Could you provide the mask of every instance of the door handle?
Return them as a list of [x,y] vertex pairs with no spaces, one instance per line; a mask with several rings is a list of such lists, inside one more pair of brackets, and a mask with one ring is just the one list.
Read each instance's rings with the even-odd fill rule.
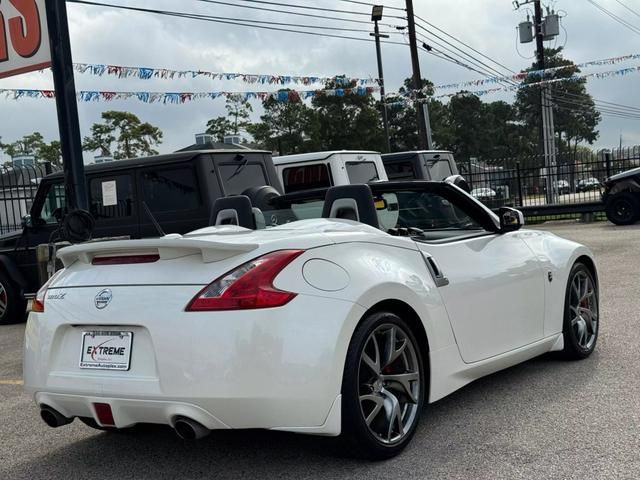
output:
[[449,280],[444,274],[438,263],[433,256],[423,253],[423,257],[427,266],[427,267],[431,274],[437,287],[442,287],[446,286],[450,284]]

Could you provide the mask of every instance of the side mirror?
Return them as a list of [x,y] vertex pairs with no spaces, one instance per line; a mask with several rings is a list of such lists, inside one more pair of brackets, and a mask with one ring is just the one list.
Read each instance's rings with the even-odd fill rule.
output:
[[24,215],[21,219],[21,225],[23,229],[33,227],[33,223],[32,220],[31,215],[27,214],[28,215]]
[[523,213],[516,209],[508,207],[501,207],[498,211],[498,215],[500,219],[500,233],[507,233],[520,230],[524,226],[525,222]]

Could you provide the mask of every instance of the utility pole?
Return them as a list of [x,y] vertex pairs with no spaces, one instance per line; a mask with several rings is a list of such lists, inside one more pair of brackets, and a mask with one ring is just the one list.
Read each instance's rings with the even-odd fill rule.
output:
[[408,26],[409,42],[412,62],[414,89],[416,92],[416,106],[418,126],[418,145],[420,150],[430,149],[428,130],[430,130],[427,125],[428,112],[424,108],[428,108],[426,102],[423,102],[422,85],[422,76],[420,70],[416,33],[415,20],[413,4],[413,0],[406,0],[406,8],[408,20]]
[[66,193],[66,204],[69,210],[81,209],[88,210],[88,203],[78,111],[69,33],[66,1],[54,0],[46,0],[47,25],[49,31],[54,85],[56,94],[56,102],[64,172]]
[[[541,89],[542,136],[545,164],[546,176],[545,174],[546,197],[547,204],[554,204],[558,200],[556,179],[557,173],[556,150],[552,99],[548,84],[542,84]],[[546,67],[544,48],[544,36],[541,0],[534,0],[534,24],[537,52],[538,69],[543,71]],[[544,81],[544,75],[540,78]]]
[[387,152],[391,153],[390,135],[389,131],[388,114],[386,101],[385,88],[380,39],[383,38],[389,38],[390,35],[380,34],[378,22],[382,19],[384,6],[374,5],[372,9],[372,21],[374,21],[374,33],[370,35],[375,37],[378,71],[378,76],[380,84],[380,88],[382,108],[383,121],[385,133]]

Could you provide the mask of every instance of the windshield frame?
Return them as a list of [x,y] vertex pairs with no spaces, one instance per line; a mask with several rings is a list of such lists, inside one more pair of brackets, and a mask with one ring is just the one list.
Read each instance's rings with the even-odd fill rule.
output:
[[[499,217],[479,201],[458,187],[448,182],[424,181],[388,181],[373,183],[369,185],[374,197],[406,191],[420,191],[439,195],[457,206],[461,209],[482,228],[490,232],[498,233],[500,229]],[[273,198],[270,202],[277,208],[287,209],[293,204],[318,200],[324,200],[328,189],[327,188],[296,192]]]

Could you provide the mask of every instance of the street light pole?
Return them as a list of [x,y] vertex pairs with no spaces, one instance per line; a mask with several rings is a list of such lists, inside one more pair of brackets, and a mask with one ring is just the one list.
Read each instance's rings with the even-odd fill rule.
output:
[[376,50],[377,56],[378,76],[379,80],[381,97],[383,122],[385,133],[387,152],[391,152],[390,135],[389,130],[388,115],[386,101],[384,75],[383,70],[380,38],[389,38],[390,35],[380,34],[378,21],[382,19],[383,13],[383,6],[374,5],[372,11],[372,21],[374,21],[374,33],[369,35],[375,37]]

